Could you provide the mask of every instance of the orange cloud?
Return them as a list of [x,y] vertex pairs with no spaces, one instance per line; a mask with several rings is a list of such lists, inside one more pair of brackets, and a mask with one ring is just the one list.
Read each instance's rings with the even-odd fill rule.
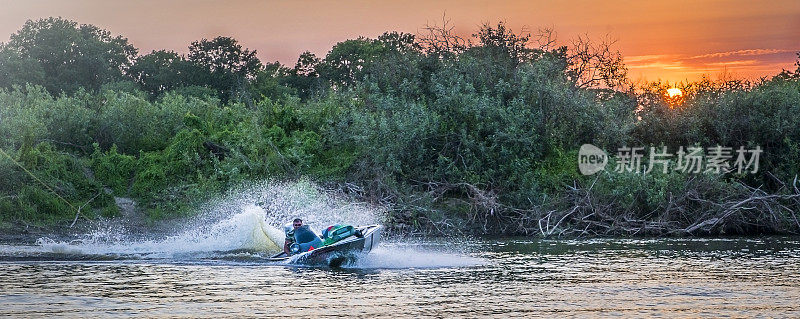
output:
[[689,57],[689,59],[717,58],[735,56],[752,56],[772,54],[780,53],[793,52],[793,50],[767,49],[748,49],[744,50],[741,50],[722,52],[700,55]]
[[649,77],[650,81],[656,78],[674,81],[692,81],[703,75],[713,76],[720,74],[734,75],[740,77],[754,79],[775,74],[786,68],[792,69],[796,50],[780,49],[768,49],[761,48],[753,49],[734,50],[695,55],[677,54],[644,55],[624,57],[626,64],[633,75],[658,75]]

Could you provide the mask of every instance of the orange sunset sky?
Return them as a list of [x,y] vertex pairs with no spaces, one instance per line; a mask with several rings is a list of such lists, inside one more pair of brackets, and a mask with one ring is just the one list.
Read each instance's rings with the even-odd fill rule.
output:
[[616,46],[624,55],[632,80],[692,81],[707,73],[716,78],[722,70],[740,79],[775,75],[783,69],[795,69],[796,52],[800,50],[800,0],[760,1],[431,1],[261,1],[249,0],[207,1],[177,1],[39,0],[17,1],[0,0],[0,41],[5,41],[28,20],[51,16],[59,16],[109,29],[113,34],[126,36],[143,54],[155,49],[167,49],[185,53],[190,41],[222,35],[235,37],[246,47],[258,50],[259,59],[293,65],[301,51],[309,50],[322,57],[336,42],[361,35],[373,38],[390,30],[417,33],[428,23],[440,23],[444,13],[461,34],[471,34],[484,22],[495,23],[502,19],[516,31],[524,27],[534,31],[541,27],[554,27],[561,44],[583,33],[597,39],[607,34],[618,40]]

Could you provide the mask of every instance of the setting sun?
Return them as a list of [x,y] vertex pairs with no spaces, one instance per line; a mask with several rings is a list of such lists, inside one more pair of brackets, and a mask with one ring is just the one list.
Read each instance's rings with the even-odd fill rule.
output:
[[671,88],[667,90],[668,97],[672,98],[675,97],[679,97],[683,95],[683,92],[678,88]]

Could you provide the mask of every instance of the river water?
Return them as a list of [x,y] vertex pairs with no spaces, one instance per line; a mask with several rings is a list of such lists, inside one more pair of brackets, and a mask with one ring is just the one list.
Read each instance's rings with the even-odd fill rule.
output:
[[599,316],[666,317],[728,316],[733,317],[800,317],[800,238],[771,237],[742,239],[617,239],[543,240],[527,238],[429,238],[413,240],[390,238],[357,262],[335,269],[265,261],[283,242],[280,224],[300,215],[309,225],[323,226],[346,220],[355,225],[380,223],[381,209],[336,198],[307,182],[293,183],[266,183],[235,193],[229,198],[211,205],[193,218],[178,221],[174,229],[138,225],[136,215],[114,219],[71,234],[40,235],[17,238],[0,235],[0,317],[41,317],[50,316],[84,318],[103,317],[324,317],[333,316],[376,317],[595,317]]
[[262,254],[244,251],[205,251],[159,254],[82,253],[80,244],[73,243],[71,250],[49,244],[7,244],[0,247],[0,313],[16,317],[33,317],[55,315],[62,317],[144,316],[149,317],[252,317],[289,316],[310,317],[344,315],[362,317],[480,317],[621,316],[632,317],[741,316],[800,317],[800,239],[770,237],[754,239],[658,239],[537,240],[514,238],[501,239],[388,241],[357,263],[339,269],[319,268],[264,262]]

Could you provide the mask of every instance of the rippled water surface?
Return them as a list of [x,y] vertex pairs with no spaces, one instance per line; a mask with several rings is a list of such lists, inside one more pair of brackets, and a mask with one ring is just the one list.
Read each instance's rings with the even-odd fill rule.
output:
[[769,238],[760,239],[572,240],[485,239],[465,241],[443,240],[388,242],[356,264],[340,269],[316,268],[264,262],[262,254],[239,251],[180,252],[160,255],[140,254],[128,255],[99,250],[81,251],[81,246],[64,247],[42,244],[0,244],[0,313],[19,317],[55,315],[65,317],[130,316],[165,317],[240,317],[337,315],[411,317],[426,316],[447,317],[506,316],[514,317],[551,316],[658,316],[675,317],[698,316],[800,316],[800,241],[796,238]]

